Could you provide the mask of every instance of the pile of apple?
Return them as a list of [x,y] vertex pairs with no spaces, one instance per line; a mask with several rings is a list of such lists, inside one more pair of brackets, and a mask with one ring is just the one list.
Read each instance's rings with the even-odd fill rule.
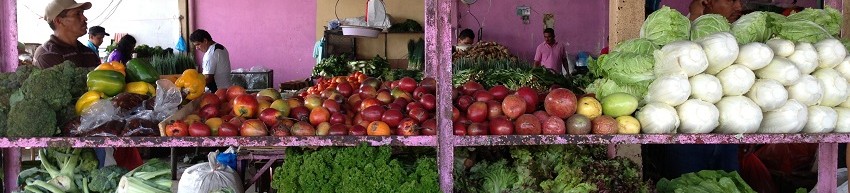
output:
[[374,136],[402,135],[406,136],[417,135],[436,135],[436,120],[433,119],[436,107],[436,79],[427,78],[420,82],[408,77],[395,81],[382,82],[375,78],[371,78],[359,73],[351,75],[322,79],[313,87],[293,98],[280,99],[280,94],[272,90],[264,90],[256,94],[246,94],[243,88],[236,86],[205,95],[201,98],[199,110],[185,119],[168,125],[165,132],[170,136],[262,136],[272,135],[277,136],[365,135]]
[[254,94],[249,94],[242,86],[232,86],[226,89],[220,89],[214,93],[207,93],[199,99],[199,107],[197,111],[181,120],[175,121],[166,126],[166,136],[194,136],[198,137],[209,136],[269,136],[269,129],[278,124],[289,110],[287,102],[281,98],[280,93],[273,89],[266,89]]
[[480,83],[469,81],[453,90],[453,131],[455,135],[529,135],[598,134],[617,134],[623,125],[608,115],[602,115],[602,106],[593,94],[582,96],[578,101],[576,95],[568,89],[553,86],[545,93],[529,87],[521,87],[514,91],[502,85],[495,86],[487,90]]

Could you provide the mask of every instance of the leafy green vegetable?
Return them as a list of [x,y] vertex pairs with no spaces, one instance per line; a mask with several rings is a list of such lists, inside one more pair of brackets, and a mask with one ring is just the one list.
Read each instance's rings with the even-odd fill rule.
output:
[[120,180],[118,186],[118,192],[138,192],[161,193],[166,193],[171,192],[171,169],[169,164],[157,159],[153,159],[147,161],[147,162],[133,170],[123,175]]
[[[455,190],[459,192],[564,192],[651,192],[649,187],[640,177],[637,165],[625,158],[608,159],[605,154],[606,150],[605,146],[559,146],[525,146],[464,149],[455,154],[459,158],[455,164]],[[482,159],[473,165],[465,166],[471,159]]]
[[316,150],[291,148],[287,148],[287,160],[282,166],[275,169],[276,174],[271,185],[280,192],[369,192],[439,192],[438,180],[436,165],[436,159],[432,156],[424,156],[415,160],[413,164],[409,162],[403,162],[393,157],[391,147],[369,147],[365,145],[354,147],[333,147],[323,148]]
[[757,11],[742,16],[736,21],[732,25],[731,29],[732,33],[736,38],[739,44],[745,44],[753,42],[765,42],[771,36],[771,32],[769,24],[769,15],[765,12]]
[[840,27],[842,20],[842,15],[839,11],[835,9],[830,7],[826,7],[825,9],[819,9],[807,8],[802,11],[793,14],[788,16],[787,18],[793,20],[805,20],[813,22],[824,28],[828,33],[830,35],[834,36],[838,35],[840,31]]
[[690,30],[691,24],[689,19],[676,10],[666,6],[650,14],[645,21],[640,30],[640,37],[648,39],[657,45],[664,45],[674,41],[684,40],[688,40],[690,35]]
[[595,81],[586,87],[586,91],[589,93],[595,93],[598,98],[603,98],[611,94],[622,92],[629,94],[633,96],[644,96],[648,91],[648,85],[637,85],[633,86],[627,85],[619,85],[614,81],[604,78],[600,78]]
[[717,14],[706,14],[699,17],[695,20],[693,22],[690,36],[690,40],[695,41],[712,34],[720,32],[731,32],[731,26],[729,22],[726,18],[721,15]]
[[704,170],[694,173],[690,173],[684,174],[680,177],[672,180],[664,179],[659,180],[656,187],[659,193],[700,192],[727,192],[756,193],[753,189],[746,184],[737,172],[728,172],[717,170]]
[[824,39],[831,38],[828,32],[822,27],[812,21],[796,19],[789,19],[784,22],[777,23],[775,27],[778,36],[784,39],[790,40],[794,42],[803,42],[816,43]]
[[653,68],[655,61],[654,55],[619,52],[615,52],[603,56],[597,61],[598,71],[598,75],[608,78],[622,85],[643,85],[651,82],[656,78],[653,74]]
[[628,40],[620,43],[615,46],[612,52],[626,52],[640,54],[649,54],[651,55],[654,51],[659,49],[659,46],[654,44],[647,39],[643,38],[637,38],[635,39]]
[[316,76],[331,77],[337,76],[348,75],[350,71],[347,66],[347,64],[349,61],[349,57],[346,53],[341,55],[332,55],[327,58],[325,58],[318,64],[313,68],[312,76]]
[[90,190],[96,192],[115,192],[118,186],[119,181],[122,176],[128,172],[127,170],[115,165],[104,167],[93,172],[90,177],[91,179],[88,185]]

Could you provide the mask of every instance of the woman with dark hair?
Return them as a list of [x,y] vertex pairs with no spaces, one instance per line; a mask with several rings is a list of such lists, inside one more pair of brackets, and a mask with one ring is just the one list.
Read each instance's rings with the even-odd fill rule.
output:
[[117,45],[115,49],[108,58],[107,62],[118,61],[122,63],[122,64],[126,64],[132,58],[132,54],[137,42],[133,36],[129,35],[124,35],[120,40]]

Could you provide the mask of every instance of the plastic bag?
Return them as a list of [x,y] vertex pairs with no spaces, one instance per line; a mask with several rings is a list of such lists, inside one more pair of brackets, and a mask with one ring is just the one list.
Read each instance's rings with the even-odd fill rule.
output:
[[176,112],[183,99],[181,91],[175,84],[168,80],[161,79],[156,81],[157,88],[156,89],[157,96],[155,98],[154,109],[152,117],[154,122],[160,122]]
[[235,190],[234,193],[243,193],[241,181],[239,177],[234,170],[219,163],[216,159],[218,151],[214,152],[210,152],[208,155],[209,163],[200,163],[186,169],[179,182],[178,189],[178,193],[207,193],[218,190],[230,188],[231,190]]
[[237,164],[237,160],[236,149],[232,146],[222,153],[218,155],[217,154],[216,160],[223,165],[225,165],[234,170],[236,170]]
[[255,89],[260,89],[269,88],[268,81],[269,83],[267,73],[263,73],[265,72],[269,72],[269,69],[259,66],[255,66],[251,68],[250,67],[249,72],[254,72],[252,73],[244,75],[247,82],[246,88]]
[[149,110],[142,110],[140,111],[136,111],[131,115],[125,118],[126,124],[122,133],[122,136],[129,137],[155,137],[160,135],[157,123],[159,121],[153,121],[153,111]]
[[80,125],[73,131],[70,132],[76,136],[118,136],[121,132],[121,128],[124,128],[124,121],[118,109],[113,104],[111,100],[107,99],[101,99],[95,103],[84,112],[80,119]]

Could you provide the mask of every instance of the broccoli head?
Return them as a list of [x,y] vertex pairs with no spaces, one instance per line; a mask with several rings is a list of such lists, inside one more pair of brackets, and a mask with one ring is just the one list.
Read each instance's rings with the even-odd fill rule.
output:
[[97,170],[93,171],[91,176],[91,181],[88,185],[89,189],[95,192],[115,192],[121,177],[129,171],[116,165],[111,166],[107,166]]
[[52,136],[57,133],[56,114],[47,103],[42,100],[36,99],[24,99],[12,105],[12,106],[7,116],[7,127],[6,134],[10,137],[47,137]]
[[16,72],[14,73],[14,77],[13,82],[17,83],[20,88],[20,84],[24,82],[29,77],[32,72],[39,69],[37,66],[31,65],[20,65],[16,68]]
[[61,71],[64,77],[68,78],[68,83],[71,95],[75,98],[79,97],[87,91],[87,87],[86,82],[87,74],[92,70],[88,68],[77,67],[72,61],[66,61],[56,66],[52,67],[53,68]]
[[37,70],[30,75],[23,83],[21,88],[20,88],[26,99],[39,99],[45,101],[51,109],[55,111],[66,107],[74,100],[68,89],[70,87],[69,82],[69,78],[65,77],[61,71],[56,68],[49,68],[51,69]]
[[5,136],[6,132],[7,124],[8,111],[4,109],[0,108],[0,136]]

